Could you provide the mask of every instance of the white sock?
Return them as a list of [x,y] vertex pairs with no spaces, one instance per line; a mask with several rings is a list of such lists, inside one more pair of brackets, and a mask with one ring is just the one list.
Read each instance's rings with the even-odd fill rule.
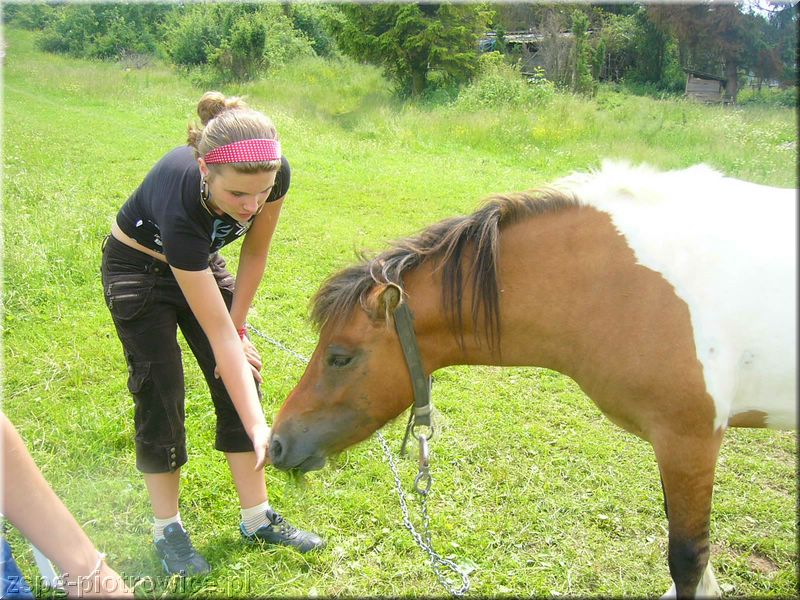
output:
[[241,509],[242,524],[247,534],[249,535],[270,522],[267,516],[266,511],[271,508],[268,500],[262,503],[250,508],[245,509]]
[[183,524],[180,518],[180,514],[179,512],[172,517],[164,519],[154,518],[153,522],[154,522],[153,528],[154,538],[154,542],[164,538],[164,529],[169,525],[176,522]]

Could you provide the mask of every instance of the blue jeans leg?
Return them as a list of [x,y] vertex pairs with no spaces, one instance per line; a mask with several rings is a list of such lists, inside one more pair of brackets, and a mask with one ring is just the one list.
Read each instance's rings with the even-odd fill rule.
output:
[[34,596],[31,590],[14,559],[9,544],[3,535],[2,540],[2,562],[0,565],[0,599],[33,600]]

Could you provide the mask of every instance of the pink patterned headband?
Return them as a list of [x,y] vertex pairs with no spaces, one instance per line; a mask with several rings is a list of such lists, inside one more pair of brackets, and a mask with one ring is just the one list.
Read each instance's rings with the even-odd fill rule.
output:
[[207,164],[216,164],[250,162],[261,162],[279,160],[281,156],[281,145],[276,139],[248,139],[221,146],[210,151],[203,158]]

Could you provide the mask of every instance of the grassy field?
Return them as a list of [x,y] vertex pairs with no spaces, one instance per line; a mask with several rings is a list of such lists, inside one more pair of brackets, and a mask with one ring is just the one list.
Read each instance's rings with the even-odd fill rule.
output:
[[[318,532],[329,541],[326,551],[307,557],[282,548],[249,547],[239,541],[237,499],[222,456],[213,450],[214,416],[199,370],[187,359],[187,422],[190,462],[183,470],[181,515],[199,549],[215,567],[209,577],[184,581],[163,579],[151,545],[150,511],[143,483],[134,466],[132,403],[127,390],[125,362],[100,290],[100,246],[118,208],[162,153],[184,142],[185,127],[202,92],[161,66],[125,71],[117,65],[73,60],[36,52],[30,33],[6,29],[3,153],[4,255],[4,410],[18,427],[48,480],[114,567],[129,578],[141,578],[138,596],[433,596],[444,592],[402,523],[391,476],[376,440],[367,441],[298,482],[270,468],[268,483],[272,504],[294,523]],[[456,106],[418,106],[397,104],[378,71],[359,65],[308,61],[261,81],[222,91],[242,94],[274,118],[293,169],[293,183],[250,323],[308,356],[317,338],[307,319],[307,301],[327,274],[353,261],[355,249],[380,249],[385,241],[414,231],[442,217],[468,212],[488,193],[528,189],[574,170],[597,166],[603,157],[627,158],[670,169],[705,161],[726,173],[761,183],[796,187],[795,112],[754,107],[743,110],[626,96],[604,88],[594,101],[559,95],[536,110],[463,111]],[[439,432],[432,449],[434,492],[429,501],[434,544],[441,554],[472,567],[472,591],[479,596],[643,596],[663,593],[670,585],[666,557],[666,526],[655,459],[649,445],[608,422],[570,379],[546,369],[453,367],[437,372],[433,399],[439,413]],[[728,596],[788,596],[797,595],[796,433],[733,429],[727,435],[719,465],[711,527],[715,571]],[[303,371],[302,362],[257,339],[265,364],[265,413],[274,414]],[[29,552],[12,531],[24,573],[34,579],[35,569]],[[403,423],[396,422],[384,430],[394,450],[399,446]],[[399,464],[408,489],[416,471],[415,460]],[[236,265],[236,245],[225,254]]]

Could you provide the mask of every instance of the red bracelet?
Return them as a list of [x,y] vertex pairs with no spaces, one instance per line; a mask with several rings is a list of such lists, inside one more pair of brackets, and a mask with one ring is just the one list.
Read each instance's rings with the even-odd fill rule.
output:
[[239,336],[241,340],[245,339],[247,333],[247,329],[246,325],[237,331]]

